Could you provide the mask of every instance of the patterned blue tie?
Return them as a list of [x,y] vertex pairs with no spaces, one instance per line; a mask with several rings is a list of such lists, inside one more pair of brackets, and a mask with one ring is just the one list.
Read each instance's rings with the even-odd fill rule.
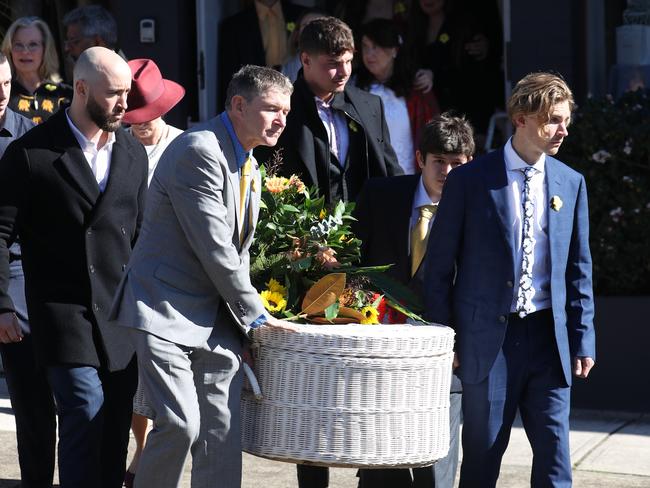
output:
[[522,202],[523,211],[522,218],[522,257],[521,272],[517,297],[516,311],[521,319],[527,315],[535,311],[533,300],[535,290],[533,286],[532,275],[534,260],[534,252],[535,240],[533,231],[534,229],[534,204],[532,200],[530,184],[532,178],[536,170],[531,166],[523,169],[524,177],[524,184]]

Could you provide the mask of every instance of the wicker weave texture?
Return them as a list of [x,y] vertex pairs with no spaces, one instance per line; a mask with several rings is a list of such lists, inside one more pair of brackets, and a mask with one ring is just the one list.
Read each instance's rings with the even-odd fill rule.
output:
[[[249,453],[280,460],[338,466],[420,466],[429,464],[447,455],[449,443],[449,393],[451,374],[453,330],[442,327],[380,326],[305,326],[293,333],[263,328],[255,334],[255,367],[264,400],[256,400],[245,390],[242,401],[243,447]],[[429,344],[428,354],[422,343]],[[409,345],[416,351],[412,354]]]

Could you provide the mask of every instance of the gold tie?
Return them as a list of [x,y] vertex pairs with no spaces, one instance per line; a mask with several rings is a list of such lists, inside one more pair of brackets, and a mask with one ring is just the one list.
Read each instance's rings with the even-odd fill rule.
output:
[[259,24],[264,48],[266,65],[270,67],[279,66],[284,62],[287,52],[287,37],[285,23],[281,5],[279,2],[272,7],[267,7],[260,3],[257,7]]
[[244,239],[246,205],[248,189],[250,181],[251,167],[251,160],[248,156],[241,169],[240,186],[240,207],[239,211],[240,221],[240,243],[242,243]]
[[424,205],[419,208],[419,216],[417,221],[411,231],[411,238],[410,242],[411,252],[411,276],[415,275],[423,259],[426,252],[430,222],[437,210],[437,205]]

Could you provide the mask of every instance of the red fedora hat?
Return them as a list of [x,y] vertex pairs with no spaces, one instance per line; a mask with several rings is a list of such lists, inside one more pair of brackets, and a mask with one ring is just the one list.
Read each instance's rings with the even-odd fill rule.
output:
[[163,78],[157,65],[151,59],[135,59],[128,62],[133,75],[131,90],[127,100],[128,108],[122,120],[129,124],[138,124],[147,122],[162,116],[174,107],[184,96],[185,90],[180,84]]

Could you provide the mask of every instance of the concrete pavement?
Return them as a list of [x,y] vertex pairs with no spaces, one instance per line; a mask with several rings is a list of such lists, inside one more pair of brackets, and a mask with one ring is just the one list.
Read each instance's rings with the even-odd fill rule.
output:
[[[583,411],[573,412],[571,422],[571,450],[574,467],[574,487],[581,488],[650,488],[650,414],[641,414]],[[0,377],[0,488],[16,488],[20,486],[15,439],[15,427],[4,379]],[[245,454],[243,488],[288,488],[297,487],[294,465],[270,461]],[[499,484],[500,488],[528,487],[532,455],[523,429],[519,423],[513,429],[509,446],[504,458]],[[330,483],[331,488],[356,488],[355,469],[331,468]],[[182,486],[189,488],[189,465]]]

